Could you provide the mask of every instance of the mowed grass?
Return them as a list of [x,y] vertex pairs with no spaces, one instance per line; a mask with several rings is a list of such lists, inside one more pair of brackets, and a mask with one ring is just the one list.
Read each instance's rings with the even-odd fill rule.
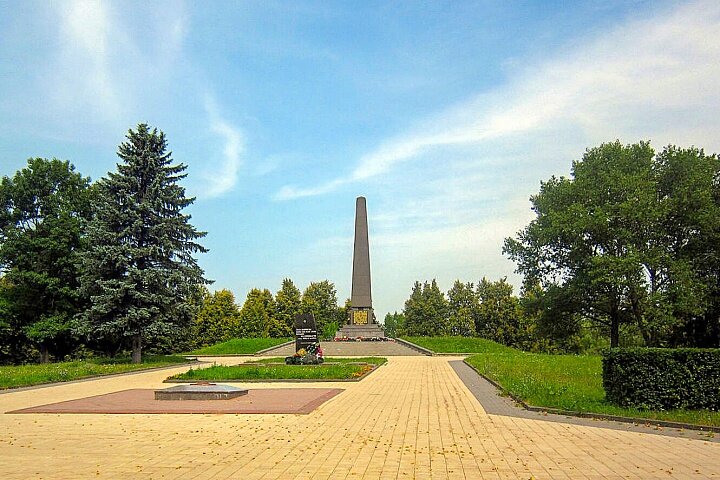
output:
[[[354,363],[367,363],[375,365],[381,365],[387,362],[387,359],[383,357],[357,357],[353,358],[325,357],[324,365],[339,363],[345,364]],[[266,358],[245,362],[244,365],[251,364],[285,363],[285,357],[272,357],[270,358]]]
[[601,356],[564,355],[556,355],[529,353],[506,347],[497,348],[493,346],[487,351],[470,357],[465,360],[484,375],[501,385],[505,391],[533,406],[554,408],[572,411],[640,418],[650,420],[664,420],[701,425],[720,426],[720,412],[705,410],[682,410],[652,411],[618,407],[607,403],[602,385]]
[[121,357],[112,359],[103,358],[43,364],[37,364],[14,366],[0,366],[0,389],[6,389],[50,383],[68,381],[97,376],[115,374],[147,369],[188,363],[188,360],[181,356],[159,356],[145,355],[141,364],[131,364],[129,358]]
[[185,373],[169,377],[172,380],[197,380],[220,381],[265,380],[338,380],[357,379],[372,371],[376,366],[385,362],[384,358],[375,357],[372,364],[368,362],[360,363],[341,362],[325,363],[318,365],[302,365],[268,364],[264,361],[253,362],[232,366],[222,366],[218,365],[201,369],[191,369]]
[[497,353],[514,351],[514,349],[483,338],[452,336],[444,337],[401,337],[403,339],[437,353]]
[[264,349],[279,345],[290,340],[290,338],[235,338],[224,342],[190,351],[188,354],[193,355],[228,355],[253,354]]

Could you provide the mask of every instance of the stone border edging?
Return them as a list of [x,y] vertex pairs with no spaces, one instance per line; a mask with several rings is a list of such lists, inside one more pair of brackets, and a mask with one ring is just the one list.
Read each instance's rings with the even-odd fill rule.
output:
[[479,375],[509,397],[524,409],[533,412],[544,412],[552,414],[602,420],[614,421],[624,423],[642,424],[652,425],[669,428],[704,431],[720,433],[720,427],[694,424],[655,419],[645,418],[629,417],[588,412],[579,412],[548,407],[541,407],[529,405],[524,401],[510,392],[497,382],[478,371],[474,366],[463,360],[463,362]]
[[295,340],[289,340],[289,341],[270,347],[260,350],[254,353],[253,355],[261,355],[267,352],[284,347],[291,344],[295,343]]
[[193,361],[166,366],[162,366],[123,372],[100,374],[80,378],[66,381],[52,382],[43,383],[25,386],[0,389],[0,395],[5,394],[56,386],[66,385],[83,382],[101,379],[108,377],[133,375],[137,374],[157,371],[161,370],[208,363],[196,359]]
[[395,338],[396,342],[415,350],[416,350],[425,355],[432,356],[437,355],[433,351],[421,346],[415,344],[404,339],[399,338]]
[[215,383],[221,383],[225,382],[230,383],[294,383],[337,382],[359,382],[367,377],[379,368],[387,364],[387,360],[385,363],[379,365],[373,364],[366,364],[372,366],[372,369],[361,376],[356,378],[342,379],[234,379],[212,380],[196,379],[192,380],[188,379],[174,379],[168,378],[162,381],[164,383],[168,383],[187,384],[196,383],[200,381],[207,381]]

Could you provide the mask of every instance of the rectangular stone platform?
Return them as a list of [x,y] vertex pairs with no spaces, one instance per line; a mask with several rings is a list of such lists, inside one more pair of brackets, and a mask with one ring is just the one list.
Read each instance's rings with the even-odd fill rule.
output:
[[211,383],[197,383],[199,384],[180,385],[160,390],[156,390],[154,394],[155,400],[227,400],[239,397],[248,393],[248,389],[239,388],[226,385],[219,385]]

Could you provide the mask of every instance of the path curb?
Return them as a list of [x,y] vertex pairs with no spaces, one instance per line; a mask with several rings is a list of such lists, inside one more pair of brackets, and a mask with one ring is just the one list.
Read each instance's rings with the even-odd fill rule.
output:
[[415,350],[425,355],[431,356],[435,356],[435,352],[426,348],[422,347],[411,342],[400,338],[395,338],[396,342]]
[[37,389],[42,388],[72,384],[108,378],[109,377],[118,377],[158,371],[186,366],[192,366],[207,363],[200,360],[195,359],[195,361],[166,366],[154,367],[146,369],[141,369],[127,372],[100,374],[67,381],[42,383],[28,386],[0,389],[0,395]]

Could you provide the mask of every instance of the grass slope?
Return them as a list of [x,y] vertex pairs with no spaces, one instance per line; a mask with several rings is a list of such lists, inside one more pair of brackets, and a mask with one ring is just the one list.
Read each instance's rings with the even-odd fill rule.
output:
[[401,337],[403,339],[437,353],[497,353],[514,351],[514,349],[483,338],[452,336],[445,337]]
[[104,359],[102,358],[78,361],[14,366],[0,366],[0,389],[14,388],[48,383],[68,381],[95,376],[121,373],[186,363],[187,359],[180,356],[155,356],[145,355],[141,364],[131,364],[129,358]]
[[220,343],[188,352],[192,355],[222,355],[253,354],[261,350],[285,343],[291,339],[287,338],[236,338]]

